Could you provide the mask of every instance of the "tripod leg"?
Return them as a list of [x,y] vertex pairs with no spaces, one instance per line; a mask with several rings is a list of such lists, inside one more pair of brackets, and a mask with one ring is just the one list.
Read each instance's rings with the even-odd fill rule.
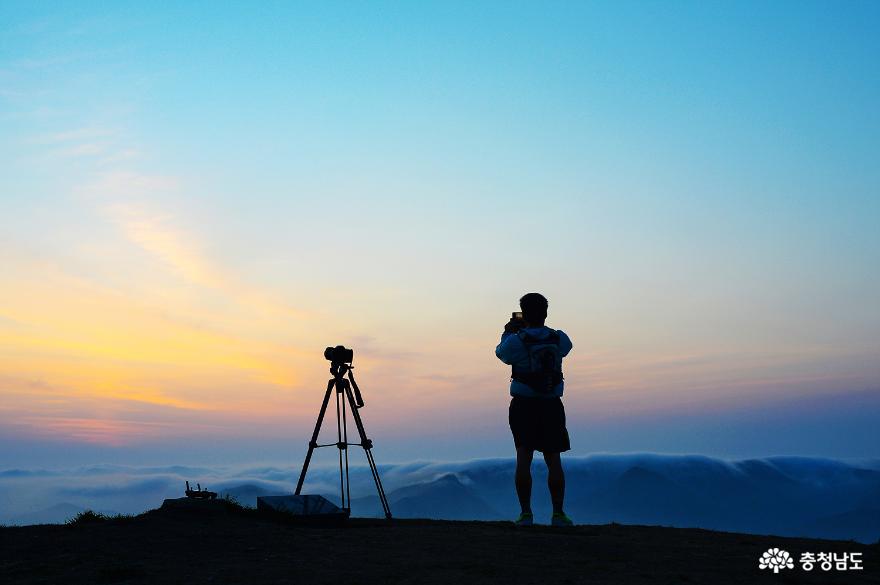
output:
[[[350,510],[351,506],[350,501],[350,486],[348,445],[347,428],[346,403],[345,398],[342,398],[342,441],[345,446],[344,461],[345,490],[344,488],[345,500],[348,506],[343,506]],[[348,387],[347,381],[343,380],[342,381],[343,388],[347,391]]]
[[340,490],[341,494],[341,508],[346,510],[346,497],[343,470],[343,449],[348,447],[342,442],[342,416],[340,412],[340,402],[344,409],[344,399],[340,395],[338,386],[339,382],[337,382],[336,401],[337,432],[337,446],[339,457]]
[[325,413],[328,405],[331,391],[335,380],[331,379],[329,382],[316,423],[309,447],[295,491],[295,495],[300,495],[302,487],[313,452],[317,445],[317,440]]
[[384,512],[387,519],[391,519],[392,517],[389,504],[383,488],[377,467],[372,453],[370,449],[366,449],[365,451],[373,476]]
[[390,520],[392,516],[383,486],[371,451],[372,447],[372,441],[367,438],[364,426],[358,410],[355,406],[354,398],[350,388],[346,386],[346,394],[350,404],[353,418],[360,436],[361,444],[364,448],[369,465],[386,518]]

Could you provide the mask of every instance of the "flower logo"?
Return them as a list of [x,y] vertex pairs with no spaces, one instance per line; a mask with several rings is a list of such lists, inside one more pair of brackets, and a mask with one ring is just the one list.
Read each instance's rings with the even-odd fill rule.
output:
[[765,551],[759,560],[759,568],[764,569],[771,568],[774,573],[778,573],[780,569],[793,569],[793,561],[787,551],[776,548],[772,548]]

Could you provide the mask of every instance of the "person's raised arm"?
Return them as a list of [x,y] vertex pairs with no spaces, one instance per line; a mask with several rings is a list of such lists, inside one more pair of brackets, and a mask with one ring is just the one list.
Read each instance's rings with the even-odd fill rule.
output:
[[501,341],[496,347],[495,354],[502,362],[509,365],[513,363],[514,359],[514,350],[515,346],[510,342],[516,337],[515,332],[515,324],[512,319],[505,326],[504,331],[501,336]]

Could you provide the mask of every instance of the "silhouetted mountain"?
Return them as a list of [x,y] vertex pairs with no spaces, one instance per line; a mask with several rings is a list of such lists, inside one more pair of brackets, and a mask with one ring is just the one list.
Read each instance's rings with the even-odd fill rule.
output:
[[54,524],[63,523],[72,518],[84,510],[84,508],[68,503],[59,503],[47,508],[31,512],[10,517],[10,523],[16,525],[45,524]]
[[[845,462],[819,458],[787,457],[729,461],[694,455],[629,454],[562,458],[566,474],[566,510],[578,523],[603,523],[652,524],[765,534],[853,539],[871,543],[880,539],[880,461]],[[225,471],[176,466],[146,469],[96,466],[68,473],[20,470],[0,471],[0,523],[60,522],[85,508],[100,510],[111,508],[133,514],[159,504],[166,497],[181,497],[184,480],[199,480],[222,496],[229,493],[244,505],[254,506],[258,496],[291,493],[297,475],[290,468],[260,467]],[[513,479],[515,462],[511,458],[442,463],[422,462],[379,466],[394,516],[445,519],[513,519],[519,510]],[[379,518],[382,514],[368,467],[351,467],[352,515]],[[327,467],[310,470],[303,493],[323,494],[338,504],[339,470]],[[551,512],[545,465],[538,458],[533,465],[533,509],[540,524],[548,521]],[[22,514],[22,510],[38,509],[60,501],[76,507],[65,511]]]
[[[880,471],[836,461],[804,458],[776,458],[730,462],[696,456],[610,455],[563,459],[566,470],[566,509],[578,522],[605,523],[655,524],[682,527],[695,527],[766,534],[803,535],[831,538],[853,538],[872,543],[880,537],[880,523],[874,521],[871,512],[880,508]],[[513,480],[513,464],[504,465],[492,460],[483,469],[475,462],[465,466],[458,474],[471,490],[511,517],[517,512]],[[533,508],[538,519],[550,516],[550,504],[546,486],[546,470],[541,462],[533,465]]]
[[[463,484],[453,473],[443,475],[432,481],[407,486],[388,492],[386,496],[395,517],[403,518],[419,518],[485,520],[500,519],[505,518],[471,489]],[[384,517],[378,496],[367,496],[352,499],[352,512],[354,516],[369,517]],[[337,504],[338,497],[326,496]]]
[[868,543],[880,542],[880,509],[858,509],[838,514],[822,517],[812,521],[796,532],[806,536],[846,540],[850,539]]
[[[565,458],[566,480],[566,511],[580,523],[651,524],[756,533],[853,539],[874,543],[880,536],[880,526],[874,511],[880,509],[880,470],[837,461],[796,457],[786,457],[729,462],[701,456],[600,455],[583,458]],[[519,510],[513,483],[513,460],[488,460],[454,464],[423,465],[411,471],[423,476],[436,469],[433,480],[403,487],[388,494],[393,514],[404,517],[493,519],[514,517]],[[538,522],[545,522],[551,511],[544,464],[536,460],[533,466],[533,506]],[[352,500],[353,515],[380,516],[378,501],[374,496]]]
[[501,519],[502,515],[491,507],[487,502],[471,489],[466,486],[453,474],[446,474],[434,481],[398,489],[389,495],[389,501],[394,507],[394,513],[400,517],[407,518],[470,519],[480,520]]
[[637,466],[627,470],[617,478],[610,487],[593,494],[589,499],[573,497],[568,507],[570,512],[580,517],[589,517],[601,509],[601,516],[613,516],[614,522],[625,523],[697,526],[704,523],[709,503],[705,501],[701,493],[666,477],[659,473]]

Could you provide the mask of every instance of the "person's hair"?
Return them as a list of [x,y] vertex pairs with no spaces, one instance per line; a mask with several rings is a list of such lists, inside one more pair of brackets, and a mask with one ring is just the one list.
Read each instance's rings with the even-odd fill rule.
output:
[[544,320],[547,316],[548,302],[544,296],[538,293],[526,293],[519,301],[520,307],[522,311],[524,320],[530,322],[535,322]]

